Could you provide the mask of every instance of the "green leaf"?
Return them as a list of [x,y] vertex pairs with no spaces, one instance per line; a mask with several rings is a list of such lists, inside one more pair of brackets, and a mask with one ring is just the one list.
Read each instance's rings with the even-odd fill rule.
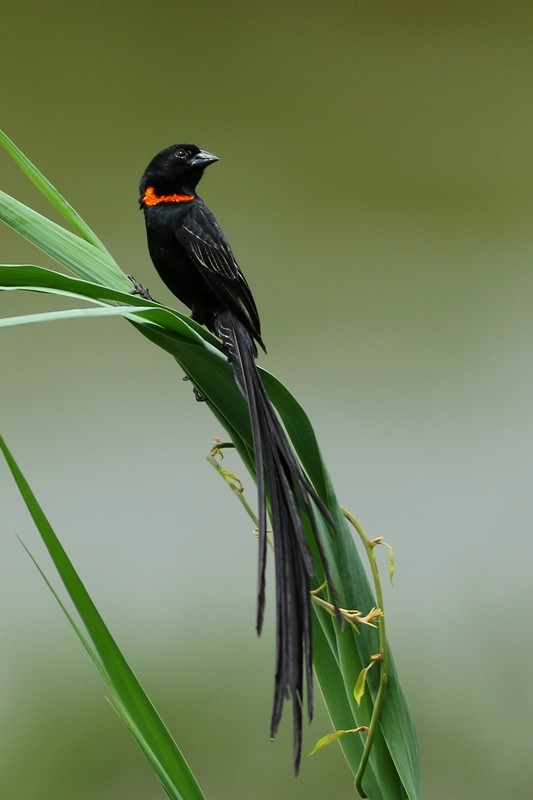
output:
[[0,327],[7,327],[51,321],[58,321],[76,318],[111,316],[127,316],[133,314],[142,314],[143,311],[148,311],[151,309],[138,308],[131,306],[123,306],[119,307],[107,307],[91,308],[73,309],[50,312],[46,312],[3,318],[0,319]]
[[148,760],[167,794],[173,800],[206,800],[182,754],[125,659],[92,601],[88,593],[2,437],[0,435],[0,446],[15,481],[53,562],[92,643],[92,648],[67,610],[61,605],[78,636],[102,675],[117,710]]
[[374,666],[375,662],[371,661],[368,665],[361,670],[357,679],[354,689],[354,698],[359,706],[365,691],[366,679],[368,673],[370,669]]
[[318,740],[309,755],[313,755],[317,752],[324,747],[346,735],[352,733],[358,733],[357,729],[350,730],[338,730],[330,733]]
[[151,312],[146,318],[166,329],[205,346],[217,352],[222,357],[219,340],[196,322],[175,310],[147,300],[129,292],[118,291],[99,284],[65,275],[54,271],[31,265],[0,265],[0,290],[8,291],[25,290],[65,296],[91,302],[118,302],[133,306],[138,306]]
[[131,290],[131,284],[127,277],[116,264],[108,252],[85,240],[35,211],[0,190],[0,219],[30,241],[63,266],[82,278],[111,286],[116,289],[126,291]]
[[81,237],[109,255],[107,250],[100,240],[87,224],[52,184],[3,131],[0,131],[0,144],[37,188],[66,220]]

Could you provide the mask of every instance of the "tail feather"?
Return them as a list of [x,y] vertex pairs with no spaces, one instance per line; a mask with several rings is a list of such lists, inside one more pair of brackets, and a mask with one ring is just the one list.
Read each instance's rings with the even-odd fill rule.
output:
[[216,315],[215,327],[230,360],[238,387],[248,402],[255,455],[258,492],[259,546],[257,632],[261,634],[265,605],[265,575],[267,543],[266,493],[270,499],[270,512],[275,544],[276,606],[276,661],[274,694],[270,730],[271,739],[275,736],[281,718],[284,700],[291,699],[293,707],[293,752],[295,773],[299,771],[302,735],[302,716],[304,677],[307,691],[307,715],[311,721],[313,709],[312,643],[310,577],[315,574],[315,565],[306,539],[300,508],[305,509],[329,584],[333,588],[329,567],[320,538],[315,516],[315,507],[332,524],[329,512],[314,490],[295,455],[263,385],[255,364],[257,352],[251,335],[242,323],[228,310]]

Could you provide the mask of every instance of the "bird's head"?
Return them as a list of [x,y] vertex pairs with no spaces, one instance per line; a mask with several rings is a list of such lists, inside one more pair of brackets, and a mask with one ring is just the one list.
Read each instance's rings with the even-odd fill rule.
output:
[[140,194],[142,199],[148,187],[153,187],[158,195],[179,194],[193,194],[205,168],[218,160],[217,156],[192,144],[174,144],[161,151],[151,160],[142,177],[140,185]]

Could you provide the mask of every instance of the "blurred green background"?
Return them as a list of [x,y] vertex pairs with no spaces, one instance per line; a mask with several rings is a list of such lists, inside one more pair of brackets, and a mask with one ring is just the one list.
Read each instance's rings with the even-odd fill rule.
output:
[[[533,142],[533,8],[530,3],[306,2],[255,4],[240,2],[30,2],[13,3],[3,17],[3,126],[102,237],[126,272],[132,272],[160,299],[176,305],[150,266],[137,199],[137,180],[154,152],[175,141],[193,141],[222,157],[205,177],[201,190],[226,232],[257,298],[269,353],[260,360],[295,392],[313,421],[342,502],[358,516],[371,536],[384,535],[397,552],[396,585],[386,591],[389,636],[420,736],[425,798],[529,797],[533,773],[529,741],[533,699],[530,684],[532,433],[531,414]],[[304,761],[300,779],[291,777],[289,714],[274,745],[267,739],[273,672],[273,609],[262,640],[254,636],[256,548],[248,520],[204,459],[213,437],[223,433],[205,408],[196,404],[172,361],[119,319],[67,322],[2,332],[2,432],[121,645],[187,756],[208,798],[352,798],[351,778],[335,745]],[[36,536],[3,464],[0,468],[0,709],[0,795],[11,800],[154,800],[164,795],[104,697],[100,681],[12,532],[13,528],[42,556]],[[2,315],[59,307],[60,300],[11,293],[0,296]],[[41,210],[48,208],[4,156],[2,188]],[[5,228],[0,258],[7,263],[50,263]],[[322,708],[305,739],[307,750],[331,728]],[[227,456],[226,465],[244,473],[236,458]]]

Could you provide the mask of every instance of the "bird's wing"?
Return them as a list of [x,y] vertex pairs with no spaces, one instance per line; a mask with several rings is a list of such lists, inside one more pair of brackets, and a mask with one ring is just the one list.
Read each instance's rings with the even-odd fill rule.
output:
[[175,232],[179,241],[191,260],[201,272],[209,286],[219,298],[224,306],[234,312],[249,329],[254,338],[264,347],[261,337],[258,311],[251,291],[235,259],[228,242],[215,219],[203,203],[190,211]]

